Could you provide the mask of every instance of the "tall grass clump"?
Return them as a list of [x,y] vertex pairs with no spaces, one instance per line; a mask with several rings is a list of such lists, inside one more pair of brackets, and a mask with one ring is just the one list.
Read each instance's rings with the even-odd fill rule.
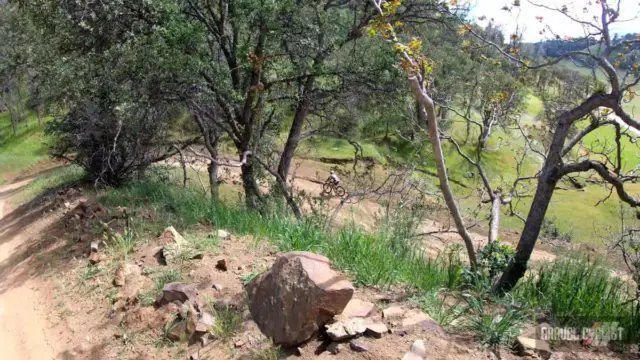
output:
[[108,206],[127,206],[130,211],[143,208],[147,211],[153,211],[156,219],[155,224],[147,222],[141,225],[148,231],[160,231],[164,226],[172,225],[181,230],[198,223],[208,223],[218,228],[228,229],[239,235],[250,235],[273,242],[283,251],[313,251],[324,255],[331,259],[336,267],[352,275],[356,283],[364,285],[377,285],[406,284],[422,291],[445,287],[454,287],[459,284],[463,266],[456,252],[452,251],[435,260],[429,259],[418,250],[408,251],[402,246],[398,246],[398,238],[367,233],[354,225],[329,232],[316,221],[297,221],[282,213],[263,215],[255,211],[249,210],[238,204],[213,203],[198,191],[155,182],[130,183],[118,189],[107,190],[101,197],[101,201]]
[[547,311],[551,314],[553,322],[559,326],[582,327],[590,327],[599,322],[617,322],[625,330],[627,342],[640,342],[640,305],[637,299],[633,300],[635,293],[632,289],[630,284],[617,277],[613,276],[609,270],[588,259],[558,259],[556,262],[543,264],[540,269],[521,281],[514,291],[514,297],[529,308]]

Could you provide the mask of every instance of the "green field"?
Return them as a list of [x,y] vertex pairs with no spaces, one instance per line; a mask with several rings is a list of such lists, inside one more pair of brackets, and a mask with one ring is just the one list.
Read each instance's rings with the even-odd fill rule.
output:
[[25,121],[18,125],[18,131],[14,136],[10,120],[9,113],[0,113],[0,185],[17,175],[22,171],[27,169],[39,161],[47,158],[47,153],[46,140],[41,127],[38,123],[35,115],[29,115]]

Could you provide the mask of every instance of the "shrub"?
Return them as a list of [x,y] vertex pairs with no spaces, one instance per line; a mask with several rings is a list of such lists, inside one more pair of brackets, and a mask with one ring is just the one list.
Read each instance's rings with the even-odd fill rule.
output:
[[171,109],[161,104],[133,103],[127,105],[114,103],[109,104],[104,101],[94,101],[86,100],[74,106],[65,116],[48,122],[46,132],[55,139],[50,149],[53,156],[70,159],[84,169],[93,182],[108,185],[119,185],[134,175],[144,172],[151,164],[168,156],[172,150],[160,145],[157,140],[166,137],[166,123]]

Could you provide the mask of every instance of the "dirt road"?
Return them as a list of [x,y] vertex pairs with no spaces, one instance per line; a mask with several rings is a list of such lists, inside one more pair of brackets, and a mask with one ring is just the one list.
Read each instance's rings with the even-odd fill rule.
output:
[[0,353],[0,357],[4,360],[46,360],[55,358],[55,352],[45,336],[46,322],[42,313],[39,294],[34,289],[38,288],[37,280],[28,279],[28,272],[21,268],[27,260],[17,261],[13,256],[39,235],[44,222],[35,223],[30,228],[19,231],[9,231],[20,225],[19,220],[10,216],[10,211],[5,201],[27,184],[29,180],[8,185],[0,186]]

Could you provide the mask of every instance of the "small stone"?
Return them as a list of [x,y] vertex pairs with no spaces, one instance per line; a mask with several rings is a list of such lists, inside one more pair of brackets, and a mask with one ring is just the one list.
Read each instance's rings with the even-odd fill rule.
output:
[[113,282],[113,283],[116,287],[120,287],[124,286],[125,282],[125,274],[122,266],[116,270],[115,275]]
[[412,344],[411,348],[411,352],[421,357],[425,357],[426,355],[426,348],[425,344],[423,340],[417,340]]
[[362,318],[353,318],[344,322],[344,328],[347,333],[351,336],[356,336],[361,334],[365,332],[367,327],[366,326],[365,320]]
[[367,325],[365,332],[365,335],[378,339],[380,339],[383,335],[384,334],[388,332],[388,330],[387,326],[383,323],[375,323]]
[[402,307],[398,306],[393,306],[387,308],[382,311],[383,315],[383,318],[387,319],[391,319],[403,317],[405,312],[405,311]]
[[214,290],[219,291],[219,292],[223,290],[223,286],[220,284],[213,284],[212,287]]
[[244,346],[245,345],[245,341],[243,340],[239,340],[235,342],[234,345],[235,348],[240,348]]
[[229,233],[225,230],[219,229],[216,233],[217,237],[221,239],[225,239],[225,240],[230,238],[231,237]]
[[199,360],[199,355],[197,351],[196,353],[194,353],[189,356],[189,360]]
[[215,318],[210,313],[206,312],[202,312],[200,318],[197,323],[195,331],[198,333],[204,333],[208,332],[211,327],[215,324]]
[[137,265],[133,264],[121,264],[116,270],[113,282],[115,286],[120,287],[124,286],[126,282],[127,278],[138,276],[141,274],[141,269]]
[[335,355],[339,354],[342,350],[343,348],[341,344],[337,343],[334,342],[329,345],[326,350],[330,353],[334,355]]
[[165,244],[175,243],[179,245],[182,245],[187,243],[186,241],[178,231],[172,226],[170,226],[164,230],[160,237],[161,242]]
[[344,310],[342,314],[343,316],[348,318],[357,317],[367,317],[372,312],[375,307],[373,303],[360,300],[354,298],[348,303]]
[[207,333],[204,333],[200,340],[200,343],[202,347],[206,347],[210,342],[210,339],[208,331]]
[[177,283],[171,283],[165,284],[162,291],[158,296],[156,300],[159,306],[160,306],[176,301],[183,303],[187,301],[191,302],[193,304],[197,304],[197,293],[196,289],[192,285],[188,285],[175,282]]
[[552,352],[547,341],[529,338],[522,336],[518,336],[516,339],[516,347],[521,353],[525,353],[527,350],[531,350],[545,354],[549,355]]
[[90,256],[89,257],[89,263],[92,265],[96,265],[103,261],[105,256],[96,252],[92,252]]
[[350,344],[351,351],[352,350],[356,352],[364,352],[368,351],[368,348],[361,344],[357,342],[353,341],[351,341]]
[[299,357],[302,356],[303,352],[301,347],[296,347],[295,351],[295,355]]
[[192,335],[196,332],[198,323],[198,315],[196,310],[191,302],[186,302],[185,304],[187,305],[188,309],[186,316],[186,330],[187,334],[191,336]]
[[97,253],[99,251],[99,247],[100,241],[96,240],[97,241],[92,241],[90,245],[90,252],[95,253]]
[[419,311],[409,313],[405,315],[407,316],[402,320],[402,327],[407,328],[418,327],[425,331],[431,331],[435,332],[444,333],[444,329],[434,320],[428,315],[423,312]]
[[343,323],[341,322],[337,322],[329,325],[326,325],[326,331],[328,336],[334,341],[340,341],[348,338],[351,337],[347,332]]
[[401,337],[403,337],[407,335],[408,334],[407,331],[403,330],[400,330],[396,332],[397,335]]
[[225,271],[226,272],[228,270],[226,261],[225,259],[221,259],[217,261],[215,268],[221,271]]

